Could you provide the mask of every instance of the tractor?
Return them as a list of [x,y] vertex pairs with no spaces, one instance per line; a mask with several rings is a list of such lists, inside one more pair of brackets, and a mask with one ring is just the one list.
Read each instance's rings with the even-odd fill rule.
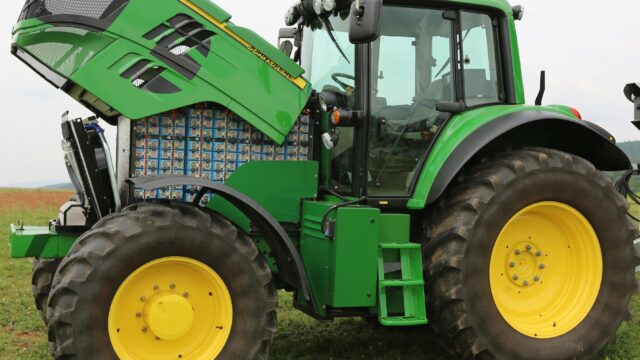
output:
[[[61,124],[64,162],[77,193],[46,226],[12,225],[10,241],[12,258],[34,258],[33,289],[36,305],[46,325],[54,359],[266,359],[277,325],[277,290],[292,291],[294,308],[322,321],[348,316],[374,320],[383,326],[424,328],[427,323],[456,356],[466,359],[593,359],[615,338],[617,328],[630,314],[628,306],[637,284],[634,270],[640,259],[633,246],[639,230],[627,215],[629,205],[602,171],[623,171],[633,167],[612,136],[568,106],[542,105],[544,85],[534,106],[525,102],[515,22],[522,19],[524,10],[503,0],[300,0],[287,12],[278,47],[231,21],[231,15],[209,0],[27,0],[12,33],[11,53],[49,82],[95,114],[85,119],[63,114]],[[106,126],[118,127],[114,159],[103,131]]]

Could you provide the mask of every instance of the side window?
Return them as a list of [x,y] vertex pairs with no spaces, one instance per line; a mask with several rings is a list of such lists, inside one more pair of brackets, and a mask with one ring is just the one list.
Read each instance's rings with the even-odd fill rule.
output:
[[463,38],[464,86],[466,105],[471,107],[491,103],[501,102],[500,74],[497,42],[492,19],[489,15],[470,12],[462,12],[461,19],[462,34]]
[[416,66],[416,50],[414,38],[397,36],[386,36],[382,35],[380,41],[380,47],[386,50],[380,54],[380,60],[378,75],[378,96],[385,99],[388,106],[397,105],[408,105],[412,103],[415,96],[416,80],[414,73]]

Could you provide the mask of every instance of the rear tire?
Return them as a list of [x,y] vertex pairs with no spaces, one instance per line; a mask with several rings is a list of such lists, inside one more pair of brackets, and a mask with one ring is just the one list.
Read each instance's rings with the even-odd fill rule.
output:
[[[221,216],[183,203],[174,202],[170,204],[150,203],[137,204],[102,220],[78,240],[56,273],[53,289],[49,299],[50,315],[49,338],[54,358],[59,360],[136,358],[141,360],[171,357],[171,358],[264,359],[268,357],[269,344],[276,328],[277,294],[273,285],[269,267],[250,238]],[[221,306],[201,306],[219,298]],[[176,330],[176,322],[185,327],[183,332]],[[165,314],[177,315],[170,322]],[[207,281],[185,275],[193,274]],[[182,321],[185,313],[190,321]]]
[[[616,332],[622,320],[630,317],[629,304],[632,294],[637,287],[634,268],[638,260],[632,243],[638,236],[638,229],[626,215],[628,207],[626,200],[614,191],[611,181],[584,159],[558,151],[540,148],[532,148],[499,154],[464,173],[450,188],[440,202],[425,219],[425,242],[427,311],[432,326],[450,345],[459,357],[466,359],[595,359],[608,344],[615,341]],[[596,235],[597,260],[601,260],[600,282],[568,271],[571,275],[554,277],[548,274],[564,274],[563,269],[554,271],[550,265],[544,275],[538,274],[545,267],[523,265],[535,281],[524,283],[521,275],[518,283],[496,287],[497,279],[518,279],[517,274],[508,274],[510,267],[521,269],[520,265],[507,258],[496,259],[496,253],[512,251],[496,247],[512,220],[533,204],[548,204],[574,209],[586,219]],[[544,289],[563,288],[577,281],[595,290],[592,303],[586,296],[584,303],[577,302],[577,308],[586,309],[587,314],[561,331],[536,318],[530,322],[522,320],[500,306],[500,295],[509,299],[519,299],[514,291],[531,291],[541,280],[545,280]],[[553,296],[569,298],[564,304],[571,304],[571,297],[559,290],[557,294],[528,293],[530,304],[545,301],[556,304]],[[585,261],[576,249],[578,256],[563,252],[555,252],[557,264]],[[572,308],[560,306],[558,325],[572,314]],[[536,261],[536,254],[544,259],[545,253],[528,246],[530,261]],[[557,244],[559,237],[552,240],[540,239],[541,244]],[[542,234],[542,228],[525,230],[529,234]],[[549,336],[542,336],[535,331],[542,326]],[[555,221],[549,221],[550,227],[559,226]],[[574,298],[583,299],[578,293]]]
[[61,259],[44,259],[36,258],[33,260],[32,275],[32,294],[33,294],[37,310],[42,320],[47,324],[47,302],[50,293],[54,275],[61,262]]

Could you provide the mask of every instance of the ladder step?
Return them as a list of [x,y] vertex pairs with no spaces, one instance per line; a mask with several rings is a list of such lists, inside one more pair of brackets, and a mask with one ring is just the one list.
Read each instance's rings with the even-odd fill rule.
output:
[[383,249],[419,249],[421,248],[420,244],[412,243],[382,243],[384,244],[380,244],[380,248]]
[[383,280],[381,281],[380,282],[380,286],[383,287],[398,287],[419,286],[424,286],[424,281],[422,280]]
[[409,316],[407,317],[386,317],[379,319],[380,323],[385,326],[408,326],[423,325],[428,323],[427,317],[415,316]]

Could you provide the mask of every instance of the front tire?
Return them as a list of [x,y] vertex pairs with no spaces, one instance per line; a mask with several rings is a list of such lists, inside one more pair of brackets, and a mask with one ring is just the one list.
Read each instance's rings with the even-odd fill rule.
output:
[[446,339],[462,359],[594,359],[614,338],[621,321],[629,316],[629,302],[636,285],[634,270],[637,260],[634,254],[633,242],[638,236],[637,227],[625,216],[629,205],[613,188],[611,182],[588,162],[576,156],[548,149],[534,148],[503,153],[470,169],[451,188],[431,215],[425,219],[425,243],[427,308],[432,326]]
[[32,292],[38,313],[46,326],[47,323],[47,303],[55,273],[61,262],[61,259],[46,259],[36,258],[33,260],[32,273]]
[[174,202],[170,204],[148,203],[134,205],[117,214],[105,218],[79,239],[56,273],[49,303],[51,310],[49,337],[54,357],[60,360],[65,359],[267,359],[270,339],[275,331],[277,298],[269,267],[249,237],[220,216],[183,203]]

